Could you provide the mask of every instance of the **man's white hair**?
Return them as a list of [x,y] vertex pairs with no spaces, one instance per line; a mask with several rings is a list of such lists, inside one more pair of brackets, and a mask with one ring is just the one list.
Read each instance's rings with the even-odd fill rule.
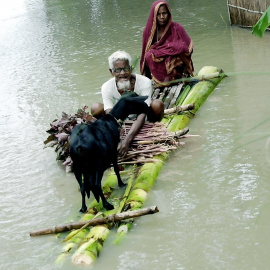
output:
[[130,54],[128,54],[128,53],[124,51],[118,50],[108,57],[109,64],[109,68],[112,69],[114,68],[114,63],[118,60],[122,60],[126,61],[126,59],[129,63],[129,65],[131,65],[131,61],[132,61]]

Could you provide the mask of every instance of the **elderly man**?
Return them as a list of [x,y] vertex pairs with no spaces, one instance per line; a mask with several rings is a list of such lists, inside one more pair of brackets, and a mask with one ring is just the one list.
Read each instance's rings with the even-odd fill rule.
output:
[[[108,58],[109,64],[109,71],[113,77],[102,85],[101,92],[104,105],[97,103],[93,104],[91,108],[91,114],[98,118],[105,113],[109,113],[112,108],[125,92],[134,92],[140,96],[148,96],[145,102],[150,106],[150,112],[147,119],[152,122],[161,120],[164,114],[164,105],[162,101],[158,100],[153,100],[151,103],[152,88],[152,84],[151,80],[144,76],[137,74],[133,74],[131,68],[131,57],[126,51],[117,51]],[[126,137],[121,143],[119,154],[121,156],[126,156],[130,144],[144,123],[146,116],[145,114],[139,114]]]

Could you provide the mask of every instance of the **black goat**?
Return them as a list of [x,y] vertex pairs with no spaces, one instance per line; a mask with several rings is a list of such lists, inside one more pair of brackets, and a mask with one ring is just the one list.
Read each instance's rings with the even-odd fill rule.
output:
[[126,96],[128,97],[121,98],[109,113],[90,125],[84,124],[77,125],[71,132],[70,145],[70,153],[73,163],[73,170],[76,178],[79,184],[82,197],[82,206],[80,210],[82,212],[86,212],[87,208],[85,202],[85,197],[86,193],[89,199],[90,195],[90,191],[92,191],[97,201],[101,198],[104,208],[110,210],[114,208],[112,205],[107,202],[102,191],[101,182],[104,172],[112,163],[117,177],[119,186],[123,186],[124,184],[121,179],[117,162],[117,148],[120,138],[121,122],[130,114],[135,114],[148,113],[148,105],[144,102],[147,98],[147,96],[139,96],[135,97],[131,96]]

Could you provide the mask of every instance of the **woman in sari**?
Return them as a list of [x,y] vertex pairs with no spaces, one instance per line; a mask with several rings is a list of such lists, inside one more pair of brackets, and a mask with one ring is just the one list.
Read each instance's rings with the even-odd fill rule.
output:
[[147,23],[143,33],[142,46],[142,52],[140,62],[140,68],[141,74],[153,79],[153,80],[157,86],[166,86],[171,84],[171,81],[184,77],[193,76],[194,69],[191,57],[193,50],[193,44],[191,39],[186,32],[183,26],[175,22],[172,22],[171,10],[169,4],[165,1],[155,1],[152,5]]

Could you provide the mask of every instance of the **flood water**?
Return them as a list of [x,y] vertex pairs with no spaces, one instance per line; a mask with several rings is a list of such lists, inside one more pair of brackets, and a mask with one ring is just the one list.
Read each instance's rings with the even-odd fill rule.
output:
[[[174,19],[184,26],[194,42],[194,52],[193,57],[196,74],[203,66],[212,65],[222,69],[229,75],[218,86],[199,110],[189,126],[191,134],[201,135],[187,140],[186,144],[177,151],[171,154],[146,202],[145,206],[157,205],[160,210],[158,214],[137,219],[132,230],[119,246],[113,244],[115,232],[111,233],[98,260],[91,269],[143,270],[152,269],[164,270],[189,269],[269,269],[270,261],[270,184],[269,180],[270,164],[270,55],[269,51],[270,33],[266,33],[261,40],[252,35],[250,30],[230,26],[226,2],[190,0],[170,0]],[[141,54],[141,36],[152,1],[52,0],[1,0],[0,5],[0,152],[1,156],[0,171],[0,217],[1,241],[0,268],[10,270],[83,269],[72,264],[70,258],[56,266],[55,261],[63,246],[55,236],[29,237],[29,231],[50,227],[79,219],[80,197],[74,176],[65,172],[60,164],[56,162],[53,149],[44,149],[43,142],[46,138],[50,122],[63,112],[73,113],[84,105],[101,100],[100,87],[109,77],[107,57],[119,48],[128,51],[134,59]]]

